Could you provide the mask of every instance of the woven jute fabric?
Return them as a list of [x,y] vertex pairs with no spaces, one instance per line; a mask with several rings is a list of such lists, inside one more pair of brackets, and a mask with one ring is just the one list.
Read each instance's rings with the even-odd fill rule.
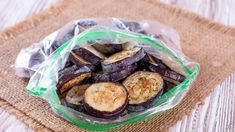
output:
[[123,0],[119,1],[115,0],[101,0],[97,1],[87,0],[64,0],[58,5],[16,26],[6,30],[0,34],[0,106],[7,111],[16,115],[21,120],[35,130],[40,131],[88,131],[74,125],[54,114],[47,102],[26,92],[25,88],[29,80],[20,78],[15,75],[13,70],[10,66],[14,61],[21,48],[25,48],[35,42],[38,42],[46,36],[70,21],[77,19],[94,17],[97,18],[117,17],[138,20],[151,19],[159,21],[176,29],[180,35],[181,39],[181,45],[184,53],[189,57],[201,64],[201,71],[197,79],[188,93],[181,103],[174,108],[164,112],[156,116],[150,120],[128,125],[111,130],[114,131],[162,131],[166,131],[185,115],[190,113],[198,103],[202,103],[205,97],[209,95],[218,84],[235,71],[235,28],[227,27],[186,11],[179,9],[176,7],[162,4],[153,0]]

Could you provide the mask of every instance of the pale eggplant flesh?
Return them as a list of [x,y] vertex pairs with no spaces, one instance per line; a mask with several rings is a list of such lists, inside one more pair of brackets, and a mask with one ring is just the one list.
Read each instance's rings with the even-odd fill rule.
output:
[[90,46],[87,46],[79,48],[73,50],[73,52],[84,59],[92,64],[97,66],[98,65],[100,64],[102,60],[104,60],[106,56],[96,50],[96,49],[89,45]]
[[164,86],[164,82],[160,74],[146,71],[138,71],[128,77],[124,80],[123,84],[126,88],[128,92],[128,99],[129,103],[127,109],[130,111],[142,111],[153,106],[162,94]]
[[145,56],[145,53],[143,49],[139,47],[135,47],[135,48],[129,50],[125,50],[117,53],[113,55],[112,55],[103,61],[101,65],[104,73],[111,73],[121,70],[119,69],[124,69],[128,66],[139,61],[140,60]]
[[75,110],[83,112],[81,111],[84,111],[83,101],[84,99],[84,94],[86,90],[90,85],[91,84],[84,84],[82,85],[76,85],[71,88],[67,93],[65,99],[65,105]]
[[60,95],[61,94],[68,90],[72,87],[78,84],[80,84],[85,80],[91,77],[91,73],[90,69],[86,67],[82,67],[80,68],[75,65],[72,66],[67,68],[66,68],[60,71],[59,70],[59,74],[57,86],[57,91]]
[[92,74],[92,78],[93,82],[117,82],[125,78],[134,72],[137,68],[137,64],[135,63],[133,64],[128,66],[124,69],[123,70],[111,73],[103,73],[102,71],[98,72]]
[[122,44],[101,44],[97,43],[92,45],[95,49],[101,53],[103,53],[105,55],[109,56],[113,54],[121,51],[122,49]]
[[85,92],[84,99],[84,107],[87,113],[93,116],[100,118],[106,118],[111,119],[119,117],[125,110],[128,103],[128,97],[127,99],[128,94],[125,88],[125,87],[118,83],[107,82],[103,82],[101,83],[95,83],[90,86],[90,88],[89,86]]
[[86,66],[92,71],[94,71],[96,68],[94,65],[89,62],[78,55],[76,54],[72,51],[69,56],[69,60],[75,64],[76,65],[78,66],[76,67],[82,67]]

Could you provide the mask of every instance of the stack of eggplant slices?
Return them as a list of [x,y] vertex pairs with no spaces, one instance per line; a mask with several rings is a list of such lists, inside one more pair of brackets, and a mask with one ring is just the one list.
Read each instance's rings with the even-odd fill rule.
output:
[[181,82],[186,78],[173,70],[172,70],[159,59],[150,54],[145,52],[143,48],[128,43],[120,44],[96,44],[98,43],[84,47],[75,49],[71,51],[66,67],[59,72],[59,78],[57,86],[57,91],[60,96],[62,101],[66,106],[78,111],[100,118],[114,119],[131,112],[136,112],[143,111],[153,106],[157,102],[161,95]]

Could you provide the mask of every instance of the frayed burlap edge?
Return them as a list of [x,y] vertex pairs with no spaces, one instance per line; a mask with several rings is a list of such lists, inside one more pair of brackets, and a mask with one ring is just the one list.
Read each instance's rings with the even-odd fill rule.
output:
[[[60,2],[46,10],[38,14],[33,16],[26,20],[14,26],[8,28],[1,32],[0,33],[0,39],[4,41],[6,41],[11,38],[15,37],[21,33],[39,25],[42,22],[48,19],[51,15],[54,16],[59,15],[61,11],[62,11],[71,4],[74,3],[70,1],[70,2],[63,0],[60,1]],[[175,15],[187,17],[196,23],[199,23],[204,25],[209,28],[207,29],[213,30],[217,32],[233,36],[235,36],[235,28],[229,26],[225,26],[222,24],[206,19],[205,18],[194,13],[189,12],[183,9],[181,9],[176,6],[169,5],[163,4],[157,1],[150,0],[146,0],[144,1],[148,2],[152,4],[156,4],[159,7],[167,10],[173,14]],[[6,101],[1,99],[0,100],[0,107],[7,111],[8,112],[17,116],[19,120],[20,120],[25,123],[30,127],[33,129],[37,130],[48,131],[54,131],[42,124],[38,121],[35,120],[26,115],[28,114],[23,112],[19,110]],[[203,101],[209,94],[209,92],[207,96],[206,94],[202,99],[203,100],[198,100],[198,103],[203,103]],[[188,115],[192,113],[193,109],[189,109],[186,114]],[[183,115],[180,116],[179,119],[183,119]],[[175,124],[178,122],[176,121],[173,123]],[[196,106],[195,104],[194,109]]]
[[2,99],[0,99],[0,106],[3,110],[7,111],[10,114],[14,114],[18,119],[26,124],[31,128],[36,129],[34,130],[47,131],[54,131],[52,130],[49,128],[48,128],[39,122],[28,116],[27,115],[25,112],[19,110],[10,104],[6,101]]

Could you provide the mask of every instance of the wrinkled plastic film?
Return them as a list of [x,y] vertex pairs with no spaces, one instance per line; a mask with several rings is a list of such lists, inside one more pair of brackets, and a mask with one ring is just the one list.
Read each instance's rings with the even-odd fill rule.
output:
[[[18,72],[31,77],[28,85],[27,90],[33,94],[41,97],[48,101],[54,111],[61,116],[79,126],[82,127],[94,130],[104,130],[114,128],[118,126],[146,119],[160,112],[164,111],[173,107],[179,103],[190,88],[190,86],[195,79],[198,73],[200,68],[198,64],[187,57],[182,53],[179,44],[179,38],[176,32],[172,29],[157,22],[143,22],[136,25],[135,24],[129,25],[121,20],[115,18],[108,20],[85,20],[72,22],[66,25],[57,31],[51,34],[33,48],[31,49],[40,49],[43,53],[43,58],[40,62],[35,64],[34,67],[25,66],[21,67],[16,63],[15,66],[16,71],[20,68],[28,72]],[[103,119],[94,117],[74,110],[61,104],[61,102],[56,92],[56,85],[58,81],[58,71],[62,69],[66,63],[69,55],[72,49],[89,45],[96,43],[113,44],[120,44],[128,42],[141,47],[147,52],[159,58],[172,69],[186,76],[186,79],[181,83],[163,95],[161,97],[159,101],[155,103],[155,106],[141,112],[132,112],[115,119]],[[17,59],[26,54],[31,57],[33,52],[26,53],[23,49]],[[153,29],[152,24],[156,24]],[[154,28],[157,28],[154,34]],[[28,71],[32,72],[30,75]]]

